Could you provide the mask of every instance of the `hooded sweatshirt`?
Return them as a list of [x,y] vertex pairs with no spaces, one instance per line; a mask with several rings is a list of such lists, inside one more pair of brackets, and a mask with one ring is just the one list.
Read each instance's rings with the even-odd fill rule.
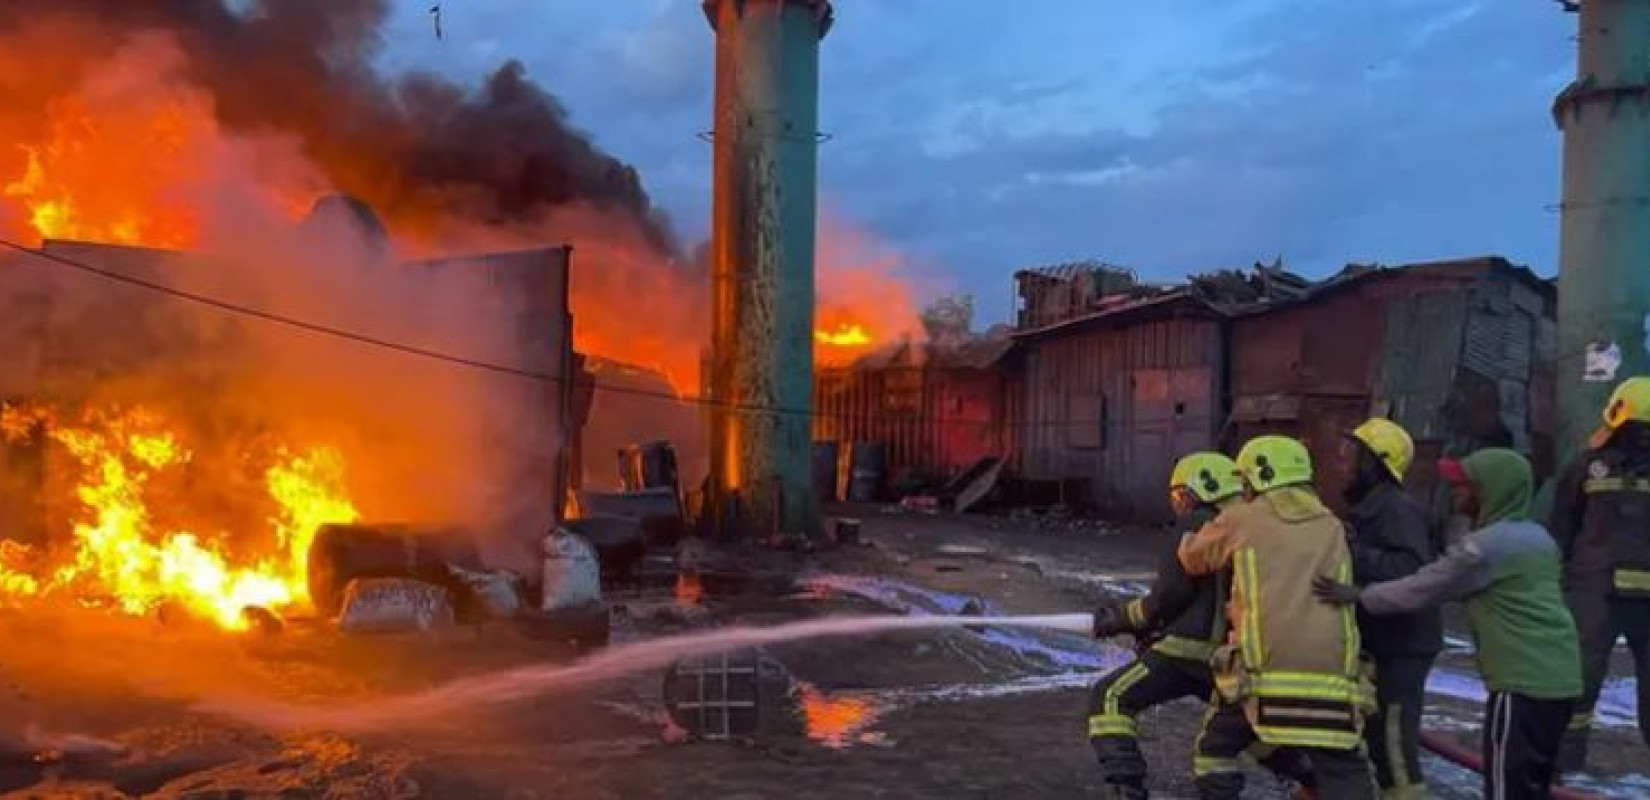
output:
[[1437,561],[1409,577],[1365,587],[1359,603],[1371,614],[1409,613],[1454,599],[1464,600],[1477,649],[1477,664],[1490,691],[1515,693],[1539,699],[1570,699],[1581,695],[1580,659],[1575,625],[1562,596],[1560,553],[1545,529],[1528,519],[1533,482],[1529,464],[1519,453],[1501,448],[1476,451],[1460,465],[1480,502],[1474,530]]

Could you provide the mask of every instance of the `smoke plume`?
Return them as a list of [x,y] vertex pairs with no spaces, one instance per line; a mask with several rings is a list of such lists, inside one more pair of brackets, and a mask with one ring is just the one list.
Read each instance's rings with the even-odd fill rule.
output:
[[[438,238],[443,226],[454,221],[501,223],[536,221],[549,209],[577,203],[630,220],[645,242],[661,254],[672,249],[666,228],[632,167],[605,153],[569,124],[564,107],[548,92],[529,80],[520,62],[506,62],[478,88],[467,89],[429,73],[384,77],[373,65],[390,5],[384,0],[258,0],[240,14],[219,0],[169,0],[163,3],[51,0],[0,4],[0,88],[10,107],[42,109],[99,67],[107,55],[138,35],[161,33],[173,39],[183,57],[183,77],[208,94],[218,122],[233,135],[289,135],[334,189],[362,198],[384,216],[399,235]],[[31,141],[44,131],[9,119],[5,130],[13,141]],[[43,127],[47,117],[36,113],[33,120]]]

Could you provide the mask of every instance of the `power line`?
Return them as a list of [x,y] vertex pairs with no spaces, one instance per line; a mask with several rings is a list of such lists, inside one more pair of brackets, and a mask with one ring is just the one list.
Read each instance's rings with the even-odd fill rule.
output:
[[[213,308],[221,312],[243,316],[321,336],[332,337],[408,355],[495,374],[561,385],[569,381],[558,375],[441,352],[317,322],[301,319],[158,283],[27,246],[1,237],[0,246],[28,256],[110,280]],[[862,414],[851,411],[823,412],[819,410],[716,401],[709,398],[592,381],[592,389],[616,394],[741,413],[805,417],[809,419],[845,422],[870,417],[876,429],[895,429],[911,425],[963,426],[1000,425],[1007,421],[999,417],[985,418],[944,417],[890,412]],[[1116,420],[1094,419],[1023,420],[1004,426],[1015,430],[1062,429],[1109,433],[1171,424],[1188,426],[1222,424],[1228,421],[1224,415],[1175,416],[1150,419],[1133,419],[1127,425]],[[1556,353],[1555,362],[1576,356]]]
[[[408,355],[501,375],[562,385],[568,381],[561,376],[457,355],[394,341],[322,323],[301,319],[166,285],[27,246],[1,237],[0,246],[24,255],[106,279],[205,306],[226,313],[239,315],[317,335],[337,338]],[[850,412],[822,413],[817,410],[791,408],[745,403],[726,403],[703,397],[678,395],[674,393],[602,383],[591,381],[594,389],[611,393],[745,413],[781,416],[802,416],[812,419],[851,419],[857,416]],[[891,415],[887,419],[945,425],[991,425],[1001,421],[993,418],[972,419]],[[1044,421],[1038,426],[1061,427],[1103,426],[1097,421]],[[1213,423],[1215,418],[1193,419],[1181,417],[1175,420],[1184,424]]]

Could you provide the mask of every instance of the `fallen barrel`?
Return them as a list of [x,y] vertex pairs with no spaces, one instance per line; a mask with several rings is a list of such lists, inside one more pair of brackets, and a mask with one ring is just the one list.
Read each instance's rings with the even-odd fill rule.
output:
[[[1421,744],[1436,755],[1469,770],[1482,774],[1485,769],[1480,753],[1446,734],[1435,731],[1422,731],[1420,735]],[[1550,795],[1556,800],[1603,800],[1600,796],[1569,787],[1553,786]]]

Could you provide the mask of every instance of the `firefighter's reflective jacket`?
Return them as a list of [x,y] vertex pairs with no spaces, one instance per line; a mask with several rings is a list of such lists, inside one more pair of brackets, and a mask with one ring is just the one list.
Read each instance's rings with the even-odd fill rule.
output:
[[1221,696],[1243,704],[1252,727],[1265,744],[1345,749],[1359,746],[1364,713],[1370,697],[1359,657],[1360,642],[1353,608],[1318,602],[1311,589],[1314,576],[1329,576],[1343,582],[1351,582],[1351,562],[1342,524],[1308,488],[1286,487],[1266,492],[1251,502],[1234,505],[1183,543],[1178,556],[1189,575],[1204,575],[1230,568],[1233,576],[1227,611],[1231,630],[1228,641],[1216,654],[1213,665]]
[[1173,659],[1199,672],[1205,672],[1215,648],[1225,638],[1226,629],[1222,606],[1227,582],[1225,572],[1195,577],[1187,574],[1177,556],[1179,539],[1193,534],[1216,517],[1218,510],[1210,505],[1186,515],[1177,526],[1176,543],[1169,547],[1157,571],[1152,587],[1147,595],[1129,601],[1123,609],[1128,628],[1137,635],[1151,640],[1150,651]]
[[1556,488],[1550,528],[1564,556],[1566,587],[1572,591],[1593,589],[1622,598],[1650,598],[1650,457],[1630,455],[1627,449],[1611,444],[1587,452],[1565,470]]

